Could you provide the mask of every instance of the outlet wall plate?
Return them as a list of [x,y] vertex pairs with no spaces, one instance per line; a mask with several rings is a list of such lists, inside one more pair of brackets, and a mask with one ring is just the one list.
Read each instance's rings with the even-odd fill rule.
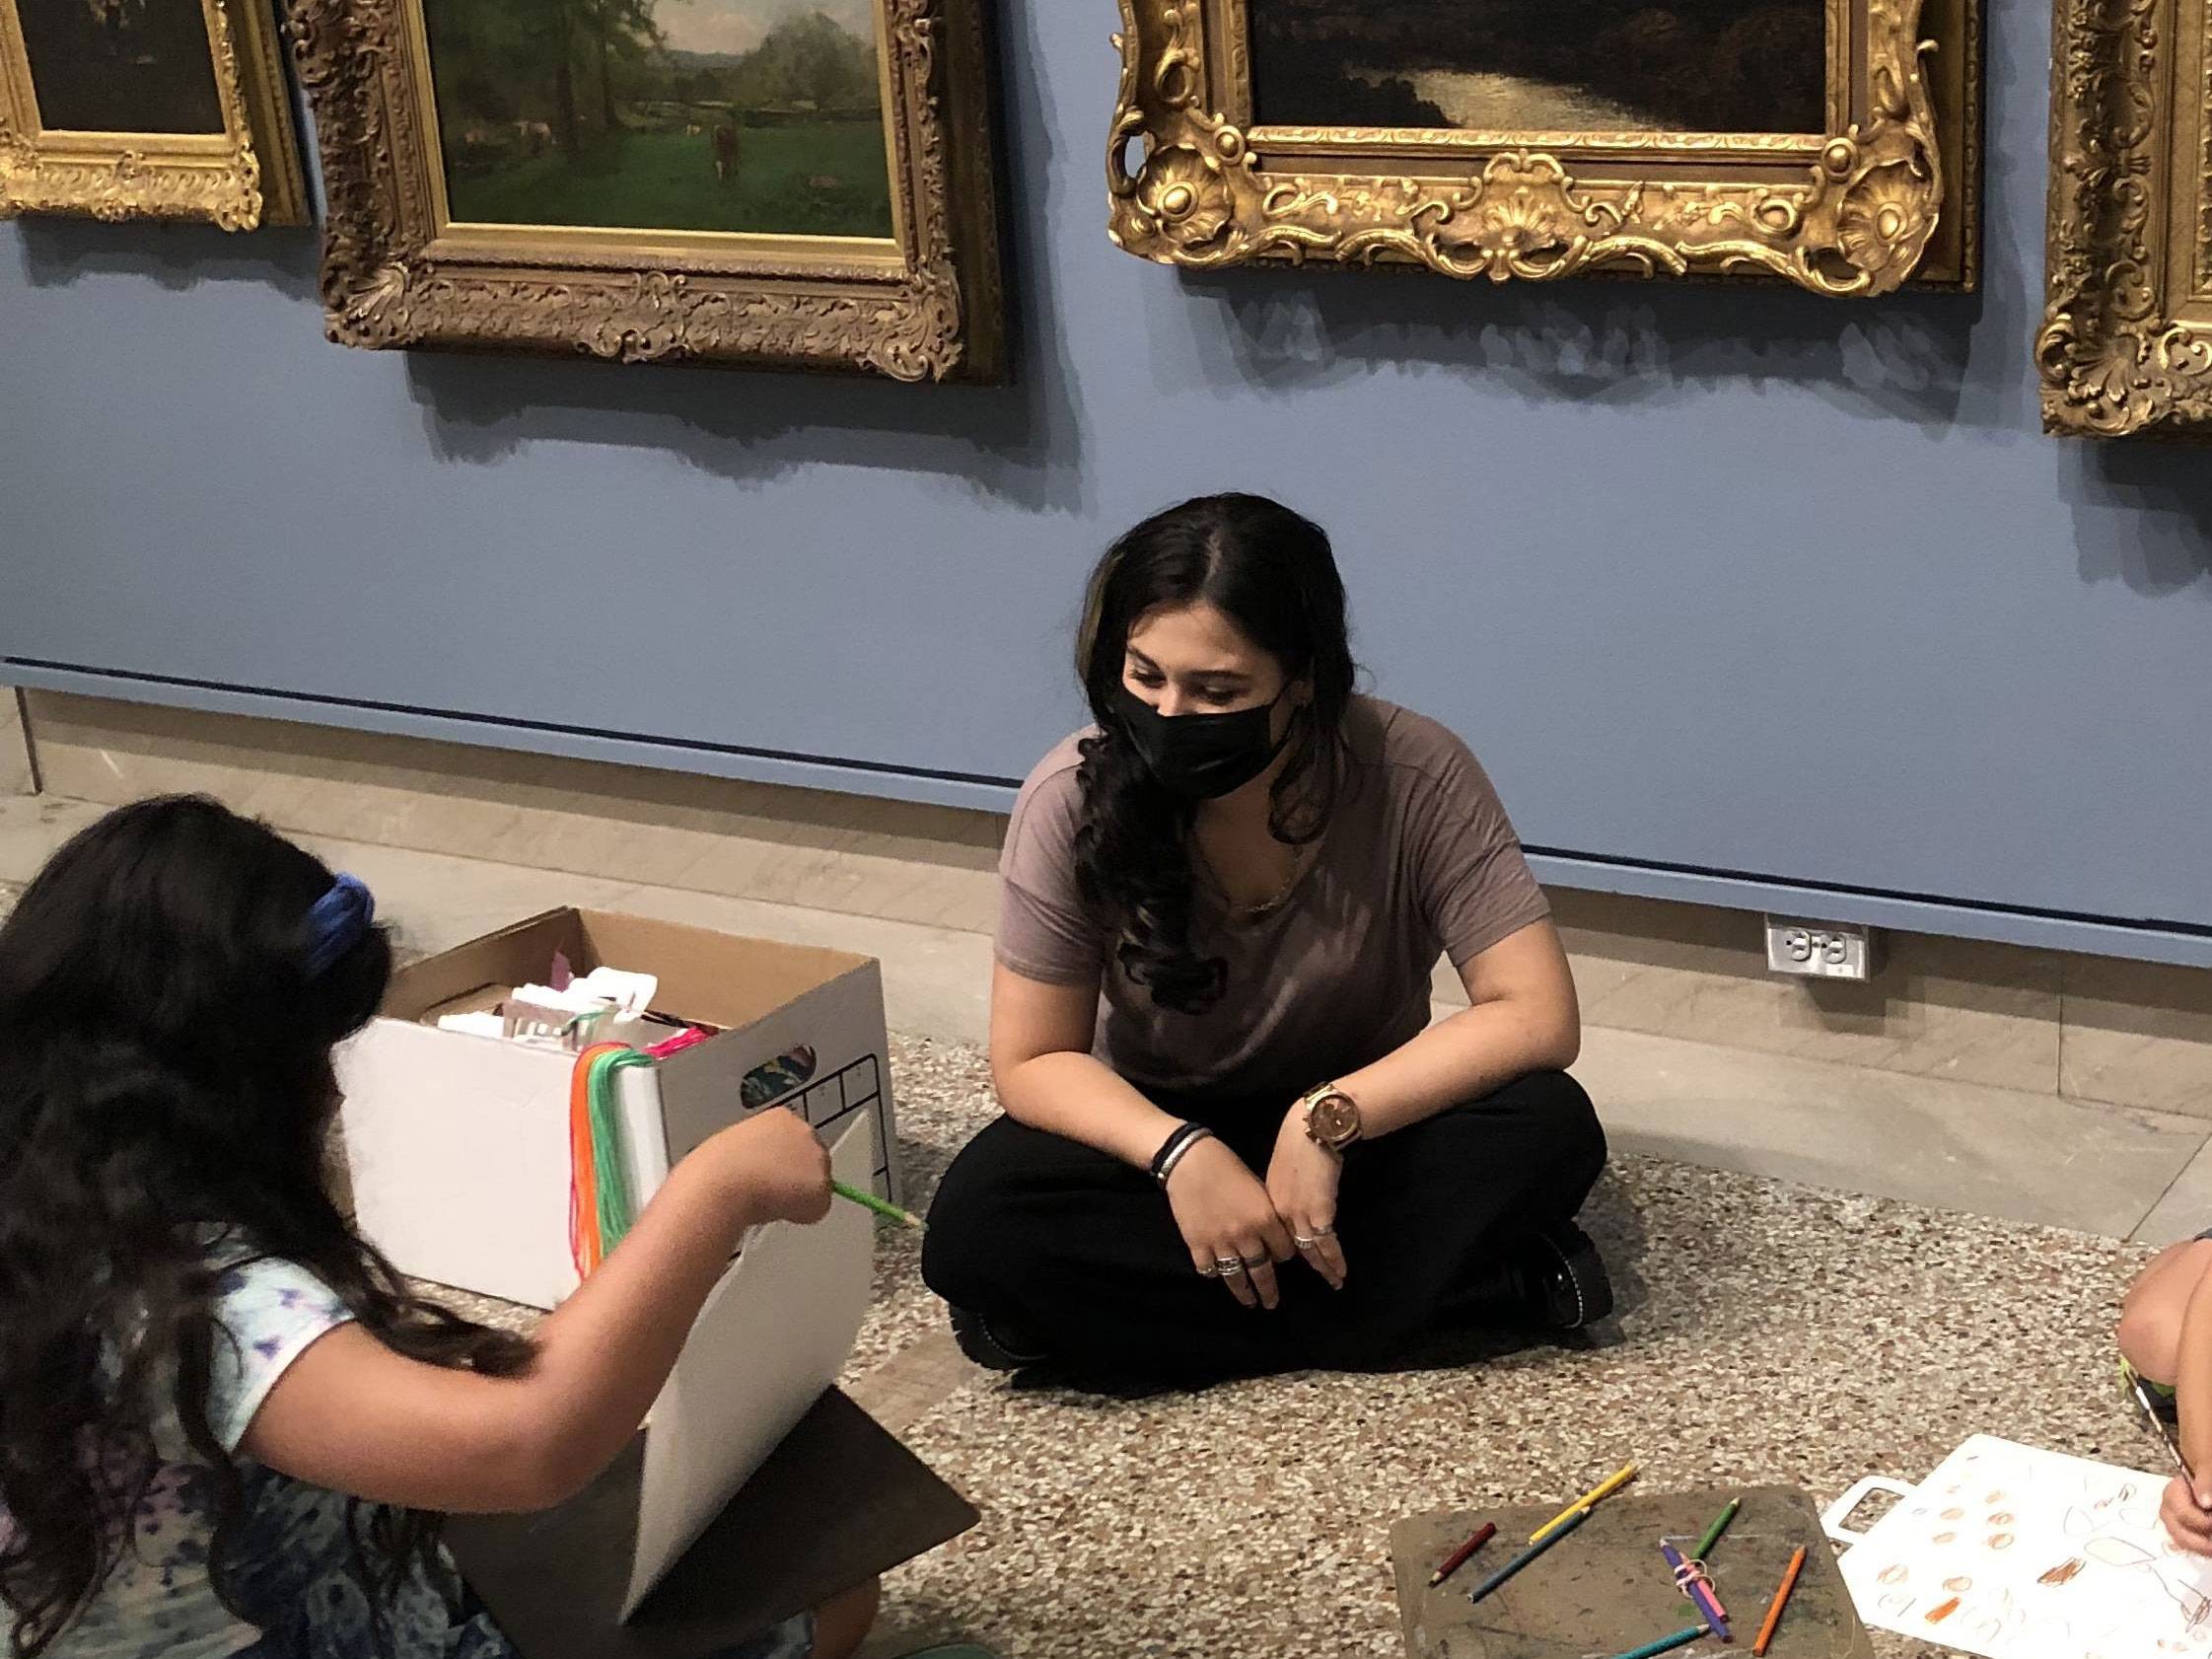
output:
[[1765,921],[1767,960],[1770,972],[1804,977],[1866,981],[1875,970],[1877,937],[1873,930],[1856,925],[1767,915]]

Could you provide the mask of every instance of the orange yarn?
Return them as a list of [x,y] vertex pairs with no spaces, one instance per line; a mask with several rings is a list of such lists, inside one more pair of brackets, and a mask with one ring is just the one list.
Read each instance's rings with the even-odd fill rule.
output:
[[627,1050],[626,1045],[608,1043],[590,1046],[577,1056],[572,1072],[569,1109],[571,1147],[571,1188],[569,1213],[569,1239],[572,1257],[580,1277],[588,1277],[606,1256],[600,1228],[597,1175],[590,1111],[590,1077],[595,1062],[604,1055]]

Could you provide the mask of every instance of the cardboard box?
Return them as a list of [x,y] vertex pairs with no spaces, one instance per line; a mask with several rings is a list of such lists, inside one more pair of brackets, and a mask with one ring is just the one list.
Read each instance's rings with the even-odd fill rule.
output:
[[[669,1161],[678,1160],[717,1130],[774,1105],[792,1108],[831,1138],[859,1113],[874,1116],[877,1191],[897,1201],[901,1190],[879,966],[872,959],[622,915],[564,907],[410,965],[395,975],[383,1014],[339,1053],[342,1133],[361,1231],[410,1276],[535,1307],[552,1308],[577,1286],[568,1241],[570,1054],[435,1029],[438,1013],[487,1008],[516,984],[546,979],[557,951],[579,974],[603,964],[658,975],[656,1008],[722,1033],[660,1063],[620,1074],[625,1119],[658,1119]],[[631,1165],[642,1190],[666,1173],[658,1150],[630,1143]]]

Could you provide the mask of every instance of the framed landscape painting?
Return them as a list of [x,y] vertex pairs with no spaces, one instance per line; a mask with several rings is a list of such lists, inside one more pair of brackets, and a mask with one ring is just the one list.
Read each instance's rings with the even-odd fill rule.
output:
[[205,220],[231,230],[306,222],[305,190],[297,140],[281,74],[275,17],[264,0],[0,0],[0,215],[69,212],[112,220],[153,217]]
[[298,60],[318,116],[330,208],[322,283],[331,337],[356,346],[536,349],[632,362],[705,361],[867,370],[909,381],[1001,375],[1003,310],[982,0],[295,0]]
[[2037,347],[2044,428],[2056,435],[2212,437],[2212,0],[2055,0],[2045,310]]
[[1416,265],[1460,277],[1546,279],[1588,273],[1776,277],[1824,295],[1875,295],[1912,283],[1971,288],[1977,275],[1981,68],[1979,0],[1121,0],[1123,76],[1107,160],[1113,240],[1140,256],[1198,269],[1264,261]]

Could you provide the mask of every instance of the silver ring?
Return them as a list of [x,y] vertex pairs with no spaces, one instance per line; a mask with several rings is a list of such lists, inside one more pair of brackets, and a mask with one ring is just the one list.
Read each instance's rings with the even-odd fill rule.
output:
[[1308,1237],[1294,1235],[1294,1244],[1301,1249],[1308,1249],[1313,1248],[1320,1242],[1320,1236]]
[[1334,1228],[1330,1226],[1322,1226],[1315,1228],[1315,1236],[1317,1240],[1334,1236]]
[[1249,1265],[1242,1258],[1221,1258],[1216,1260],[1215,1266],[1216,1271],[1220,1276],[1227,1277],[1242,1275],[1249,1270]]

